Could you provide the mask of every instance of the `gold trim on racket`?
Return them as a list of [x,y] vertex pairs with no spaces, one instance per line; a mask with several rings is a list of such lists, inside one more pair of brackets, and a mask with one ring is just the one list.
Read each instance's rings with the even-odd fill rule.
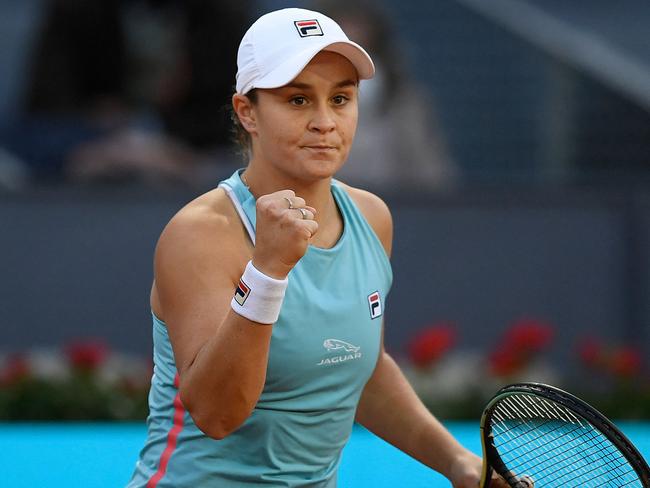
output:
[[487,488],[494,487],[493,481],[495,476],[498,476],[507,486],[519,488],[534,488],[535,484],[531,477],[525,475],[518,478],[512,472],[508,472],[509,476],[508,479],[515,480],[514,485],[505,480],[494,471],[488,460],[488,445],[486,445],[486,438],[492,436],[489,434],[485,435],[485,424],[488,417],[487,412],[490,405],[485,410],[482,416],[480,425],[482,450],[483,456],[483,461],[481,477],[479,484],[479,488]]
[[490,480],[492,476],[493,471],[489,464],[487,460],[487,452],[486,448],[484,431],[484,427],[486,416],[484,411],[482,416],[480,425],[481,437],[481,441],[483,457],[483,461],[481,477],[479,484],[480,488],[488,488],[490,484]]

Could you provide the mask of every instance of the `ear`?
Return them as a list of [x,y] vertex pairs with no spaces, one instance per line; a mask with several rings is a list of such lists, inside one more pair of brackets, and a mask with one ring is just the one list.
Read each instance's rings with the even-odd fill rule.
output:
[[246,95],[234,94],[232,97],[232,101],[233,109],[239,120],[243,128],[250,134],[256,134],[256,120],[254,107],[250,99]]

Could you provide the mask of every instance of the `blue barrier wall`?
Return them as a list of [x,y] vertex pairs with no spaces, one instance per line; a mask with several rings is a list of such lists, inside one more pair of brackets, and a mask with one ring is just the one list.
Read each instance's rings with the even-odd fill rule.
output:
[[[388,299],[386,341],[388,348],[399,354],[413,332],[427,324],[444,320],[458,324],[460,345],[471,349],[495,344],[495,337],[515,319],[530,316],[550,321],[559,329],[555,344],[559,352],[569,353],[577,336],[589,332],[616,340],[631,340],[648,346],[650,262],[650,194],[607,192],[519,192],[486,191],[442,198],[386,198],[393,210],[396,231],[393,260],[395,285]],[[148,298],[152,273],[152,255],[157,237],[170,216],[192,195],[141,195],[126,191],[106,195],[52,190],[4,198],[0,203],[0,275],[0,350],[62,344],[77,337],[103,337],[115,348],[148,354],[151,346]]]

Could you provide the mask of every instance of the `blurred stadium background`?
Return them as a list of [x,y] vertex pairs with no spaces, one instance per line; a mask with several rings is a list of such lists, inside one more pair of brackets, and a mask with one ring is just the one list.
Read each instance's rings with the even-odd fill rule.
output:
[[[444,416],[475,416],[483,404],[467,392],[481,384],[489,394],[502,384],[519,379],[550,381],[582,393],[615,417],[650,417],[650,385],[647,366],[650,340],[650,46],[647,40],[650,5],[647,1],[471,0],[384,1],[383,8],[392,24],[393,40],[417,83],[427,91],[421,103],[429,103],[457,174],[453,182],[430,189],[380,185],[374,188],[392,207],[395,222],[394,287],[387,301],[386,342],[427,402]],[[242,164],[224,148],[202,152],[200,169],[187,178],[133,171],[98,179],[76,178],[69,168],[54,175],[47,169],[48,149],[67,136],[56,121],[20,132],[26,118],[25,100],[38,33],[50,3],[46,0],[0,0],[0,290],[0,419],[51,418],[140,418],[147,413],[142,399],[150,373],[151,327],[148,303],[154,245],[163,226],[179,207]],[[175,2],[96,2],[119,5],[125,22],[125,8],[144,25],[163,25]],[[165,47],[158,30],[132,27],[128,32],[154,54]],[[246,2],[246,21],[269,9],[297,3],[266,1]],[[138,120],[151,120],[152,107],[140,106]],[[143,124],[164,132],[168,126],[159,122]],[[232,81],[235,73],[224,66],[222,75]],[[356,162],[372,170],[373,160]],[[185,2],[204,8],[208,1]],[[147,24],[147,12],[159,15]]]

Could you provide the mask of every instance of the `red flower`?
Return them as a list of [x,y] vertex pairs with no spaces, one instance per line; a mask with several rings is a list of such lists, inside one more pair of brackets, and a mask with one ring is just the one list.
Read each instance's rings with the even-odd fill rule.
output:
[[30,375],[30,367],[26,355],[19,353],[10,355],[4,367],[0,373],[0,385],[5,386],[12,385]]
[[640,351],[632,347],[622,347],[612,352],[610,360],[610,365],[612,372],[616,375],[627,378],[635,376],[640,372],[642,364],[642,357]]
[[510,347],[527,351],[541,351],[549,345],[553,337],[553,329],[551,325],[542,321],[535,319],[521,319],[513,324],[505,333],[504,342]]
[[537,319],[522,319],[512,324],[505,332],[497,348],[488,357],[488,364],[492,373],[498,376],[512,376],[525,368],[537,354],[547,348],[553,337],[553,327],[549,324]]
[[582,362],[589,367],[597,367],[602,364],[605,357],[605,352],[603,344],[596,337],[587,337],[578,342],[578,354]]
[[593,337],[589,337],[582,340],[578,345],[578,354],[584,364],[589,367],[604,373],[624,378],[629,378],[638,375],[642,371],[643,363],[641,351],[631,346],[608,346],[598,339]]
[[107,346],[103,341],[97,340],[90,340],[86,341],[79,341],[68,344],[65,349],[68,359],[74,368],[85,370],[95,370],[105,361],[108,356],[109,350]]
[[519,351],[504,345],[490,354],[488,358],[488,362],[491,373],[497,376],[507,377],[512,375],[522,369],[525,365],[527,361],[527,356]]
[[453,326],[447,323],[440,324],[431,326],[419,332],[411,341],[408,346],[409,357],[414,364],[419,367],[428,367],[437,361],[454,345],[456,337],[456,332]]

